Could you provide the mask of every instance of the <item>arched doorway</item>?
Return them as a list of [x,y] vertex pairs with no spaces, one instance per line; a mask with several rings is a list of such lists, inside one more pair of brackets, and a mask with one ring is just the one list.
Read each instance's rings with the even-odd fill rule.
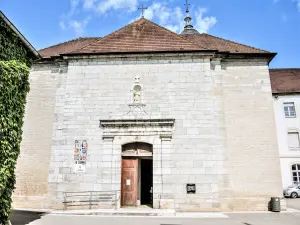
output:
[[152,203],[153,195],[152,197],[153,179],[153,164],[152,157],[153,149],[152,145],[145,143],[136,142],[134,143],[130,143],[122,146],[122,166],[121,189],[121,205],[127,207],[125,206],[130,206],[147,205],[152,207]]

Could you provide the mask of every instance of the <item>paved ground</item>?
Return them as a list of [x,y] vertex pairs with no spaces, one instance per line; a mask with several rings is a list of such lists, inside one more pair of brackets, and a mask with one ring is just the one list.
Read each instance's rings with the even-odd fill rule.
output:
[[[24,225],[28,224],[33,225],[63,225],[67,224],[78,225],[127,225],[127,224],[134,225],[141,225],[139,224],[148,225],[199,225],[197,224],[206,225],[300,225],[300,212],[288,213],[237,213],[211,214],[207,213],[199,214],[191,214],[194,218],[186,217],[188,216],[182,214],[181,217],[170,218],[162,217],[123,217],[111,216],[107,217],[99,216],[94,216],[58,215],[46,214],[44,216],[42,212],[13,211],[12,216],[12,225]],[[288,208],[296,209],[300,210],[300,198],[296,199],[287,199],[287,204]]]
[[13,209],[11,217],[11,221],[12,225],[24,225],[41,218],[41,216],[44,214],[40,212],[20,211],[22,210],[14,211]]
[[211,218],[213,219],[205,218],[173,218],[151,217],[108,217],[94,216],[54,215],[48,215],[44,216],[39,220],[34,221],[29,225],[63,225],[67,224],[78,225],[134,225],[141,225],[139,224],[148,225],[209,225],[300,225],[300,213],[246,213],[248,214],[243,213],[227,214],[230,218],[219,219],[221,218]]
[[294,199],[287,198],[286,201],[287,199],[287,204],[288,208],[291,208],[300,210],[300,198]]

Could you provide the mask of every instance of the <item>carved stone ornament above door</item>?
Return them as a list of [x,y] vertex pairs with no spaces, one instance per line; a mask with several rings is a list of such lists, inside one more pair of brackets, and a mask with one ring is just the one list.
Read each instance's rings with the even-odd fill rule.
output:
[[150,136],[148,135],[154,136],[158,135],[164,137],[172,138],[172,135],[175,123],[175,119],[120,119],[118,120],[100,120],[100,126],[103,130],[103,138],[119,136]]

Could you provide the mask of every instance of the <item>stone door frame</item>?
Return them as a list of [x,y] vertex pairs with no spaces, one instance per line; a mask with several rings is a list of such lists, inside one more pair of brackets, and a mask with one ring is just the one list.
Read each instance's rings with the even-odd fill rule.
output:
[[[175,123],[175,119],[121,119],[119,120],[100,120],[100,127],[102,131],[103,144],[102,149],[107,150],[111,150],[112,154],[112,161],[113,175],[112,184],[113,190],[121,191],[122,155],[122,146],[129,143],[140,142],[151,144],[153,148],[153,208],[160,208],[163,194],[163,174],[171,174],[171,168],[164,168],[163,162],[168,161],[168,164],[171,160],[172,144],[172,135]],[[119,199],[118,208],[120,208],[121,203]]]

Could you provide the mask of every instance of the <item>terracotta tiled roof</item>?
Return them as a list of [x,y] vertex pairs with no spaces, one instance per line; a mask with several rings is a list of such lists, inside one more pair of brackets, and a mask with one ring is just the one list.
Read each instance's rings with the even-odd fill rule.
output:
[[296,68],[298,69],[270,69],[270,77],[272,89],[273,94],[278,94],[291,93],[300,92],[300,68]]
[[52,46],[49,47],[44,49],[39,50],[39,54],[45,57],[59,56],[59,54],[70,52],[77,50],[91,43],[101,39],[100,37],[95,37],[91,38],[79,38],[69,41]]
[[197,44],[189,41],[185,39],[177,34],[162,27],[146,19],[142,18],[124,27],[119,30],[108,35],[99,40],[71,53],[106,53],[143,52],[173,51],[200,50],[206,50],[205,48],[201,47]]
[[270,52],[256,48],[238,43],[220,38],[208,34],[202,33],[200,34],[180,35],[185,38],[187,38],[186,39],[194,42],[201,46],[211,50],[215,50],[224,51],[232,53],[270,53]]
[[203,33],[199,34],[179,35],[146,19],[142,18],[102,38],[80,38],[56,45],[40,50],[39,53],[44,57],[58,56],[61,54],[72,54],[115,53],[149,52],[180,51],[195,51],[208,50],[223,51],[233,53],[270,53],[270,52],[256,48],[234,42]]

